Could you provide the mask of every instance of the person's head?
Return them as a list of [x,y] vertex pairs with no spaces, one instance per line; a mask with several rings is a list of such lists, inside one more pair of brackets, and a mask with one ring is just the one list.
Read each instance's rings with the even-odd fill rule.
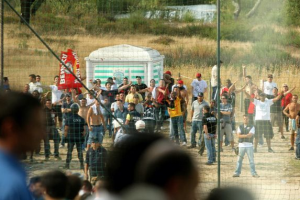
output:
[[118,109],[123,110],[124,106],[123,101],[119,100],[117,102]]
[[78,176],[74,175],[69,175],[68,177],[67,175],[68,181],[68,185],[67,187],[65,199],[67,199],[74,200],[79,194],[79,192],[82,187],[82,181]]
[[216,105],[216,101],[215,100],[211,100],[210,102],[210,106],[213,107]]
[[119,99],[121,100],[124,100],[125,98],[125,94],[124,93],[120,93],[119,97],[120,95]]
[[131,85],[130,90],[131,93],[134,94],[136,93],[137,89],[135,85]]
[[133,101],[135,104],[139,103],[139,95],[138,94],[134,94],[133,99]]
[[128,111],[132,111],[135,110],[135,104],[133,103],[129,103],[128,106]]
[[177,99],[175,98],[177,97],[178,93],[173,91],[171,94],[171,98],[173,99]]
[[69,102],[71,101],[71,95],[69,94],[64,95],[66,96],[66,101]]
[[25,84],[24,87],[24,92],[28,92],[30,87],[29,88],[29,84]]
[[30,74],[29,77],[29,82],[36,82],[36,75],[34,74]]
[[107,82],[111,83],[112,85],[114,83],[113,80],[112,76],[111,78],[110,76],[107,80]]
[[284,91],[285,92],[289,90],[289,88],[287,84],[285,82],[282,86]]
[[101,80],[100,79],[96,79],[96,83],[97,81],[96,85],[99,86],[101,85]]
[[57,76],[54,76],[54,83],[57,84],[58,84],[59,80],[59,76],[55,75]]
[[270,82],[270,84],[273,80],[273,75],[272,74],[268,74],[267,78],[268,76],[268,82]]
[[30,178],[29,182],[29,186],[28,186],[30,191],[34,197],[34,198],[38,199],[38,198],[42,197],[43,194],[43,190],[41,182],[41,178],[40,176],[37,176]]
[[179,92],[179,87],[177,85],[173,87],[173,91],[172,92],[180,93]]
[[57,170],[55,171],[51,171],[43,175],[41,179],[42,186],[44,189],[44,194],[46,198],[60,199],[64,199],[66,196],[66,191],[68,188],[68,177],[62,172]]
[[171,78],[172,74],[170,71],[166,71],[165,74],[169,75]]
[[77,114],[79,111],[80,107],[77,103],[73,103],[70,107],[72,115],[73,114]]
[[41,76],[40,75],[36,75],[36,81],[39,82],[41,81]]
[[39,90],[34,90],[32,93],[33,97],[37,98],[38,100],[40,96],[40,93],[37,91]]
[[9,80],[8,77],[4,77],[3,80],[4,84],[9,84]]
[[155,87],[155,79],[151,79],[150,81],[150,85],[151,87]]
[[94,93],[95,92],[91,91],[87,94],[89,94],[89,98],[92,99],[94,99]]
[[111,84],[112,86],[111,82],[107,82],[106,81],[105,86],[108,91],[111,90]]
[[123,85],[127,85],[128,83],[128,79],[129,78],[125,77],[123,79]]
[[151,100],[152,98],[152,93],[148,93],[146,97],[145,96],[145,100]]
[[136,76],[137,85],[138,83],[140,85],[142,83],[142,79],[141,76]]
[[197,100],[200,102],[202,102],[204,98],[204,95],[201,91],[199,94],[198,92],[198,96]]
[[46,107],[50,109],[52,108],[52,101],[50,99],[46,99],[45,104]]
[[259,93],[259,100],[263,102],[265,101],[266,95],[265,93]]
[[204,112],[202,113],[209,113],[210,111],[210,107],[207,105],[204,106],[202,111]]
[[272,90],[274,95],[277,96],[278,94],[278,88],[276,87],[274,87],[273,90]]
[[227,99],[228,99],[227,95],[222,95],[221,98],[221,102],[225,104],[227,103]]
[[165,87],[165,85],[166,85],[164,80],[162,78],[159,82],[159,87]]
[[116,94],[115,99],[116,101],[120,99],[120,94]]
[[243,115],[243,122],[244,124],[248,124],[249,119],[248,115]]
[[87,105],[87,99],[86,98],[82,98],[81,101],[81,106],[84,107]]
[[229,88],[232,84],[230,79],[228,79],[224,82],[226,83],[226,87]]
[[201,80],[202,76],[201,73],[196,73],[196,79]]
[[179,87],[183,87],[184,82],[182,80],[178,80],[177,83],[178,88]]
[[293,103],[297,103],[298,99],[298,96],[297,95],[293,95],[292,97],[292,101]]
[[45,132],[44,125],[44,116],[42,108],[43,108],[39,100],[33,97],[29,94],[26,94],[14,92],[4,93],[0,94],[0,106],[1,104],[0,113],[0,147],[13,154],[18,155],[26,152],[35,150],[39,145],[41,140],[44,136]]
[[245,77],[246,84],[247,83],[252,83],[252,77],[249,75]]

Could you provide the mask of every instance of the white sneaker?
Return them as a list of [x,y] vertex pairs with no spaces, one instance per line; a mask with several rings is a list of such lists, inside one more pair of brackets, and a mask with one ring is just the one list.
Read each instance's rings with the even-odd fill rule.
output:
[[183,141],[182,146],[187,146],[187,144],[188,143],[184,142]]

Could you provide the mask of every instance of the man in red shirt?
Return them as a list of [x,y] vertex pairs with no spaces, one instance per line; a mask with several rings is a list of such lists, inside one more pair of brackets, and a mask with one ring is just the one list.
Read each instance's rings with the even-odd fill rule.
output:
[[155,102],[157,105],[157,107],[155,109],[155,118],[157,122],[157,124],[156,131],[158,132],[160,131],[163,124],[163,121],[165,116],[166,106],[166,102],[165,100],[166,98],[169,94],[168,86],[165,85],[165,82],[162,78],[159,82],[159,87],[157,87],[157,90]]
[[[292,93],[287,93],[286,95],[286,93],[289,89],[288,85],[285,82],[282,87],[283,87],[284,95],[281,101],[281,105],[283,109],[284,110],[286,106],[290,103],[291,103],[292,97],[293,96]],[[286,132],[290,131],[289,130],[289,118],[287,116],[283,114],[283,117],[286,128]],[[292,92],[295,88],[294,86],[294,88],[289,91]]]

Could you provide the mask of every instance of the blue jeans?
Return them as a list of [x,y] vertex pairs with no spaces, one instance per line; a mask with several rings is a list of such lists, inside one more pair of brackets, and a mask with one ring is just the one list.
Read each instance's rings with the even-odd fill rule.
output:
[[103,138],[103,132],[104,130],[102,125],[100,126],[92,126],[91,125],[92,129],[93,130],[89,131],[89,135],[88,139],[87,144],[91,144],[92,142],[92,138],[98,138],[100,144],[102,144]]
[[205,144],[207,151],[208,162],[211,163],[212,163],[216,161],[216,156],[215,141],[215,137],[214,139],[215,134],[209,134],[210,139],[209,140],[206,134],[204,134],[204,138]]
[[78,155],[78,159],[79,159],[81,165],[83,165],[84,159],[83,160],[82,146],[82,142],[68,142],[68,148],[66,161],[67,165],[68,163],[69,165],[72,159],[72,154],[75,144],[76,146]]
[[191,134],[191,145],[196,145],[196,134],[198,130],[199,132],[198,145],[200,146],[203,141],[204,143],[203,136],[203,132],[202,134],[203,130],[202,121],[192,121]]
[[252,175],[256,174],[254,160],[254,156],[253,147],[239,147],[239,153],[238,158],[237,165],[235,173],[236,174],[240,175],[241,173],[242,163],[245,153],[247,154],[249,160],[251,172]]
[[179,144],[179,134],[180,136],[180,140],[183,142],[187,142],[185,133],[183,123],[183,118],[182,116],[178,116],[176,117],[172,117],[171,119],[172,127],[173,129],[176,142],[177,143]]
[[106,127],[109,132],[109,136],[111,137],[112,135],[112,115],[108,114],[109,115],[103,115],[104,117],[105,123],[107,127]]
[[84,150],[87,146],[87,142],[89,137],[89,130],[87,125],[83,126],[85,127],[85,137],[84,135],[85,139],[82,147]]
[[212,95],[211,99],[213,100],[217,100],[216,96],[217,86],[216,86],[212,87],[213,92],[212,90]]
[[155,119],[157,123],[156,124],[156,130],[160,130],[163,124],[164,118],[165,118],[166,106],[161,104],[158,104],[158,107],[156,107],[154,113],[155,111]]
[[63,119],[62,123],[62,127],[61,128],[62,132],[61,145],[63,145],[64,147],[65,143],[64,131],[65,127],[65,119]]

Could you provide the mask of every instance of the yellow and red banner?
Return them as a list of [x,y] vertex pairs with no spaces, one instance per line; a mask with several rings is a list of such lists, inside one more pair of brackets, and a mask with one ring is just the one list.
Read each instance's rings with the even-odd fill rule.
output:
[[61,52],[61,54],[60,58],[63,62],[67,66],[69,70],[66,69],[65,66],[60,63],[59,81],[58,88],[59,90],[64,89],[78,88],[82,87],[81,83],[68,71],[70,70],[74,73],[79,80],[81,80],[80,68],[79,64],[79,60],[77,55],[73,50],[69,49],[68,48],[67,52]]

